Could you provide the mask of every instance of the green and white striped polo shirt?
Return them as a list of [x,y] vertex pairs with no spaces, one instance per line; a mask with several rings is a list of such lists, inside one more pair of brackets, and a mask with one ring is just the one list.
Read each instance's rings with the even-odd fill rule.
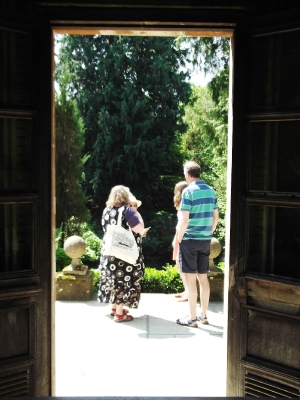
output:
[[183,240],[187,240],[191,239],[198,240],[208,240],[212,238],[212,234],[213,214],[215,209],[218,209],[218,205],[215,191],[202,180],[195,181],[188,185],[188,187],[183,190],[180,210],[190,212],[189,221]]

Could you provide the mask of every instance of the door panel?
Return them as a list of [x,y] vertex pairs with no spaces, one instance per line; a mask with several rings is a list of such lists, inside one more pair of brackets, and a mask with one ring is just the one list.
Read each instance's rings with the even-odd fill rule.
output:
[[284,31],[269,32],[264,35],[253,35],[251,39],[252,53],[253,57],[252,60],[250,102],[250,108],[259,108],[263,109],[270,108],[281,107],[285,108],[293,106],[300,107],[300,84],[299,80],[300,58],[299,50],[300,31],[294,29],[288,32]]
[[34,180],[33,178],[35,169],[34,164],[33,150],[32,146],[33,140],[32,136],[33,130],[33,122],[31,119],[19,118],[3,118],[0,119],[0,190],[8,190],[17,189],[29,190],[33,189]]
[[300,181],[300,154],[294,150],[300,147],[300,120],[292,121],[274,121],[250,123],[249,126],[249,171],[249,191],[253,190],[267,192],[284,192],[299,193]]
[[51,149],[51,32],[49,24],[30,14],[31,8],[28,2],[1,2],[0,17],[0,329],[1,333],[0,348],[0,397],[27,396],[51,396],[51,284],[52,280],[51,263]]
[[[228,336],[228,396],[299,397],[300,393],[300,267],[300,161],[299,157],[300,131],[300,74],[300,25],[289,25],[290,20],[295,21],[295,15],[285,14],[283,19],[271,15],[261,18],[259,22],[252,20],[247,26],[237,28],[236,64],[240,75],[235,83],[235,97],[242,101],[242,107],[234,104],[232,198],[231,238],[230,273]],[[239,186],[239,191],[234,189],[235,184]],[[243,67],[238,64],[244,59]],[[243,82],[242,89],[237,83]],[[242,231],[245,239],[240,238]],[[237,256],[236,245],[239,249]]]
[[33,268],[32,246],[33,240],[33,218],[32,205],[29,203],[16,203],[12,204],[0,204],[0,243],[1,249],[0,254],[1,272],[4,276],[10,274],[11,276],[15,272],[30,270]]

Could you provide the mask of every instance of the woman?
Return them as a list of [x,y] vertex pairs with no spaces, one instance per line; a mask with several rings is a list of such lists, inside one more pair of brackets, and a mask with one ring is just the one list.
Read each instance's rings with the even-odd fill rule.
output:
[[121,185],[112,188],[102,215],[102,227],[105,232],[108,224],[117,224],[119,210],[122,214],[121,226],[126,229],[131,228],[139,249],[139,254],[138,258],[134,264],[130,264],[113,256],[104,256],[103,254],[105,247],[105,234],[103,239],[100,260],[100,279],[98,296],[101,302],[112,303],[112,314],[115,322],[128,322],[133,320],[133,318],[124,307],[137,308],[139,303],[141,290],[140,281],[144,274],[144,263],[141,246],[141,241],[140,234],[144,228],[144,224],[142,219],[133,207],[127,205],[131,203],[129,199],[131,195],[129,188]]
[[185,274],[180,273],[179,256],[178,229],[179,221],[181,217],[181,215],[180,210],[179,212],[181,202],[182,192],[188,185],[189,184],[185,181],[181,181],[176,184],[174,190],[174,197],[173,199],[174,203],[174,207],[175,207],[177,211],[178,221],[176,228],[176,232],[172,243],[173,247],[173,260],[175,260],[178,269],[184,286],[184,292],[179,294],[175,296],[180,300],[177,301],[183,302],[188,301],[188,292],[186,279]]

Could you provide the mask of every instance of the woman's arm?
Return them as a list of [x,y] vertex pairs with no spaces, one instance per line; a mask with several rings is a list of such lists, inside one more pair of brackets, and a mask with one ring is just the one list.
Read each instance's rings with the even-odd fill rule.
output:
[[142,233],[144,229],[144,224],[139,223],[139,224],[132,228],[131,228],[133,232],[138,233]]
[[178,240],[180,244],[182,240],[185,233],[186,229],[188,225],[190,212],[188,211],[182,210],[181,213],[181,219],[177,222],[179,222],[178,227]]

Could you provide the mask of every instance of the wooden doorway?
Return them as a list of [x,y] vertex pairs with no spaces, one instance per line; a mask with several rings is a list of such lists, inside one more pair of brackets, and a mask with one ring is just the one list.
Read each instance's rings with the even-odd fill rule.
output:
[[[202,29],[209,31],[234,29],[234,71],[232,105],[232,152],[230,230],[228,284],[230,318],[228,322],[228,373],[227,396],[249,396],[254,388],[265,396],[275,393],[283,398],[287,392],[299,397],[299,336],[299,279],[297,271],[299,204],[297,161],[288,181],[283,180],[284,163],[293,160],[298,151],[299,97],[299,9],[295,7],[294,2],[274,3],[271,9],[261,2],[243,1],[223,3],[213,1],[209,6],[204,2],[164,1],[148,4],[136,1],[115,1],[113,5],[101,1],[79,2],[37,1],[2,1],[0,10],[2,63],[1,67],[0,116],[6,143],[0,148],[5,150],[3,159],[12,161],[16,153],[12,150],[17,131],[22,132],[23,144],[22,162],[16,170],[6,165],[1,171],[1,177],[12,178],[1,182],[0,195],[2,245],[7,242],[6,252],[15,256],[15,263],[1,262],[1,287],[0,309],[6,343],[1,342],[1,387],[3,397],[20,396],[47,396],[54,393],[51,351],[53,337],[51,319],[53,270],[50,265],[53,254],[53,238],[51,234],[51,198],[51,132],[51,29],[66,28],[81,31],[83,26],[93,31],[99,27],[128,30],[149,28],[171,30]],[[260,168],[261,181],[254,179],[260,159],[265,168]],[[287,235],[280,228],[289,220]],[[257,153],[257,137],[264,138]],[[20,239],[24,246],[17,246]],[[253,223],[258,217],[260,224]]]

